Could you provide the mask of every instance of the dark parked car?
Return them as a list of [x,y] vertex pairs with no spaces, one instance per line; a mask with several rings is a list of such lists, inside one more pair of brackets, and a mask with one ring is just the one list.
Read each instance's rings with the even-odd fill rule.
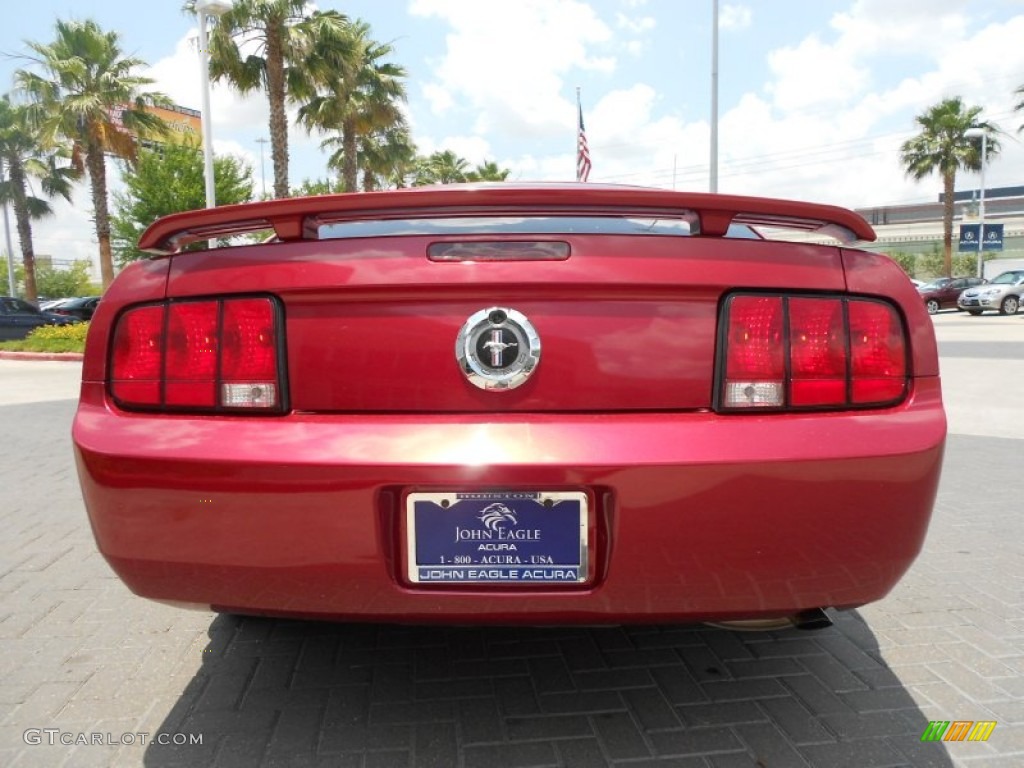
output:
[[[811,627],[828,623],[823,608],[851,608],[885,597],[920,552],[938,485],[946,430],[934,329],[917,293],[891,259],[850,245],[876,236],[865,220],[850,210],[812,203],[591,184],[520,185],[503,183],[282,199],[173,214],[153,222],[138,244],[154,256],[122,270],[100,303],[87,341],[73,440],[85,502],[100,551],[137,595],[231,612],[370,621],[525,624],[773,620]],[[797,244],[748,236],[759,226],[828,232],[837,244]],[[271,227],[276,240],[200,251],[183,250],[189,243]]]
[[32,329],[44,325],[61,325],[74,323],[80,320],[75,317],[63,316],[40,310],[32,304],[21,299],[5,296],[0,298],[0,340],[19,340],[25,338]]
[[930,282],[918,288],[929,314],[936,314],[940,309],[957,308],[957,300],[961,292],[968,288],[984,283],[984,279],[973,277],[943,277]]
[[48,308],[48,312],[64,316],[75,317],[81,320],[90,320],[93,315],[101,297],[95,296],[89,297],[79,297],[66,299]]

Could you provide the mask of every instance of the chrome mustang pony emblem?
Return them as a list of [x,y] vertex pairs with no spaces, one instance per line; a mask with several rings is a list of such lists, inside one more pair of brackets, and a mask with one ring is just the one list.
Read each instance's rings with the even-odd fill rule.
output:
[[462,327],[456,341],[456,358],[463,373],[472,384],[484,390],[501,390],[514,389],[526,381],[539,363],[541,346],[537,332],[523,314],[513,309],[500,307],[492,307],[473,314]]
[[505,349],[518,346],[518,342],[505,342],[501,340],[501,330],[491,330],[491,339],[483,343],[483,348],[491,350],[491,366],[497,366],[501,365],[502,355]]

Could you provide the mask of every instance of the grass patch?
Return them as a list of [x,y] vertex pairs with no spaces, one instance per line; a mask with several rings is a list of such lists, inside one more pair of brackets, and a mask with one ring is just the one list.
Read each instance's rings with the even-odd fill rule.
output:
[[0,342],[0,350],[51,353],[74,352],[83,353],[89,322],[73,324],[60,326],[45,325],[34,329],[22,340]]

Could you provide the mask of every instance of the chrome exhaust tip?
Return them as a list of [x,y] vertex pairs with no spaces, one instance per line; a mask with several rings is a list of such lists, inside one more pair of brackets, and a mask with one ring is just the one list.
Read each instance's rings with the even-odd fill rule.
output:
[[706,622],[707,626],[733,631],[761,632],[781,630],[793,628],[804,630],[816,630],[825,629],[832,626],[832,621],[822,608],[816,608],[803,611],[792,616],[752,619],[745,619],[717,622]]
[[827,629],[833,625],[832,621],[821,607],[800,612],[792,618],[793,626],[798,629],[805,630],[816,630]]

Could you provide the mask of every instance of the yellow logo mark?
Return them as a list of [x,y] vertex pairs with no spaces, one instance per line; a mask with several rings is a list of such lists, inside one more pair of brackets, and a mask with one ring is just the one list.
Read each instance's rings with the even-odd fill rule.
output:
[[987,741],[997,725],[997,721],[930,721],[921,737],[921,741],[945,741],[949,742],[974,741]]
[[996,726],[996,721],[979,721],[974,724],[974,728],[970,732],[967,738],[968,741],[987,741]]

